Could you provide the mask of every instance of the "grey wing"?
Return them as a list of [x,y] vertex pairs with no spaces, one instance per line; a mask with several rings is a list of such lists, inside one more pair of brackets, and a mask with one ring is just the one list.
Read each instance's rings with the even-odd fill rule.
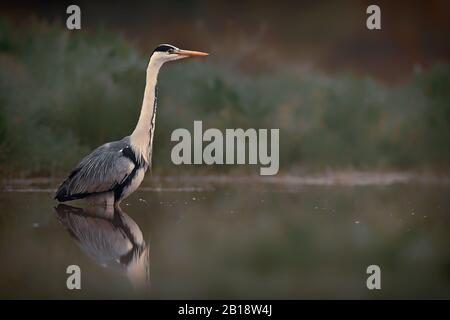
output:
[[130,148],[128,139],[125,138],[119,141],[108,143],[99,147],[83,159],[76,168],[61,185],[58,190],[55,197],[59,201],[65,201],[83,198],[91,194],[112,191],[116,187],[125,181],[126,178],[132,173],[135,166],[134,162],[124,154],[123,150]]

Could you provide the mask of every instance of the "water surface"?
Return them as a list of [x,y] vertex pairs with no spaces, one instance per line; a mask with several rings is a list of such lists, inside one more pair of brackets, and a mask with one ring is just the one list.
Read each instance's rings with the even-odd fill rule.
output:
[[[450,205],[448,184],[396,179],[383,183],[322,183],[290,181],[263,183],[258,180],[212,179],[158,180],[145,186],[126,200],[119,212],[85,209],[58,206],[52,198],[55,182],[46,181],[23,185],[5,184],[0,194],[1,213],[0,218],[0,298],[277,298],[450,298]],[[366,286],[366,268],[372,264],[380,265],[382,272],[382,290],[370,292]],[[82,275],[81,290],[68,290],[66,286],[66,267],[74,264],[80,266]]]

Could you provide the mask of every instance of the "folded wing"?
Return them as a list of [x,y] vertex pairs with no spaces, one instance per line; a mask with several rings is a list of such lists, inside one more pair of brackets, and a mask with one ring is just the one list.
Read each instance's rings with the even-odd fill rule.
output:
[[108,143],[99,147],[84,158],[61,185],[57,190],[55,198],[60,202],[84,198],[90,195],[95,194],[112,191],[123,183],[134,170],[136,165],[129,156],[130,148],[128,139],[125,138],[119,141]]

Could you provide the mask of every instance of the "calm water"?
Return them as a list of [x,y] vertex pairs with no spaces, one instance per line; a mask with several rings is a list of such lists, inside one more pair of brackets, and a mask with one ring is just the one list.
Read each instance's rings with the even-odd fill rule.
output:
[[[0,298],[386,298],[450,298],[450,205],[448,184],[415,182],[407,183],[348,185],[266,183],[228,180],[219,183],[200,181],[174,182],[169,180],[156,182],[131,196],[122,206],[122,211],[110,212],[61,206],[56,209],[51,193],[54,183],[4,187],[0,194],[1,213],[0,218]],[[372,264],[380,265],[382,273],[382,290],[374,292],[366,288],[366,267]],[[81,266],[81,290],[69,291],[66,287],[66,267],[73,264]]]

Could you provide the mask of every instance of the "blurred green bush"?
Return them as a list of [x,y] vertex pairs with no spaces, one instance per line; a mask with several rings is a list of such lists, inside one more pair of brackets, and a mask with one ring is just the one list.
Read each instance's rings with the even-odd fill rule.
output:
[[[172,173],[179,169],[170,162],[170,152],[173,145],[170,141],[170,133],[179,126],[191,129],[194,120],[203,120],[204,128],[279,128],[281,172],[303,168],[314,170],[345,168],[370,169],[397,168],[428,168],[447,169],[450,161],[450,65],[436,65],[428,71],[414,74],[409,82],[400,86],[388,87],[370,78],[359,78],[349,75],[326,77],[318,73],[297,74],[291,71],[279,70],[269,74],[247,75],[228,66],[212,64],[205,59],[167,66],[160,76],[158,117],[154,151],[154,167],[160,173]],[[2,175],[62,175],[74,166],[81,157],[95,147],[105,142],[119,139],[131,133],[138,118],[145,82],[145,70],[149,55],[143,55],[121,37],[98,31],[94,33],[68,32],[59,26],[36,22],[25,29],[17,29],[0,19],[0,169]],[[229,170],[228,166],[206,168],[210,171]],[[188,166],[184,166],[183,170],[200,170]]]

